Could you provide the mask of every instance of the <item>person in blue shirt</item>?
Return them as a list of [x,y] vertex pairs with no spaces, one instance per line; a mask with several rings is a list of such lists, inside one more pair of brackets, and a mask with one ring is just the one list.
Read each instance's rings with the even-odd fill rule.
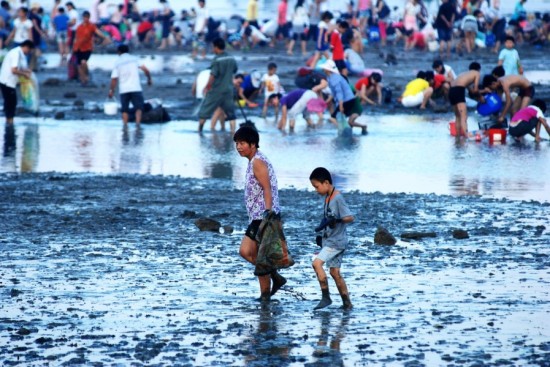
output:
[[339,112],[348,118],[348,123],[351,128],[356,127],[361,127],[363,136],[367,134],[367,126],[355,121],[362,112],[362,106],[356,101],[356,97],[351,87],[348,82],[339,72],[338,68],[333,60],[328,60],[321,67],[327,75],[328,83],[332,94],[334,98],[334,102],[336,107],[331,117],[334,123]]
[[53,23],[56,35],[56,39],[58,46],[59,52],[61,56],[61,64],[65,63],[68,52],[67,34],[68,30],[69,18],[65,13],[64,7],[58,7],[58,15],[54,16]]
[[498,59],[498,65],[503,67],[505,71],[505,75],[523,75],[523,69],[520,62],[520,58],[518,52],[514,47],[515,45],[515,41],[514,37],[510,36],[506,36],[505,43],[505,48],[500,51]]

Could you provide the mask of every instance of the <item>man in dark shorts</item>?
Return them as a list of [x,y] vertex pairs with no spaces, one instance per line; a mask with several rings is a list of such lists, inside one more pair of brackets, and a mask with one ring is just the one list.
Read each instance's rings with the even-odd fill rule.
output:
[[[250,126],[244,126],[235,132],[233,139],[236,145],[236,149],[240,156],[247,158],[249,162],[246,172],[244,193],[246,206],[250,222],[240,245],[240,255],[254,266],[258,255],[259,245],[256,236],[263,218],[271,212],[279,214],[280,210],[277,180],[273,167],[268,159],[259,149],[259,135],[256,129]],[[260,301],[266,302],[286,283],[286,279],[275,271],[268,275],[258,276],[261,294]],[[273,286],[270,285],[273,280]]]
[[237,71],[237,63],[233,56],[228,55],[225,51],[225,42],[222,38],[217,38],[212,42],[213,50],[216,55],[211,64],[211,72],[209,80],[205,89],[205,96],[198,114],[199,118],[199,124],[198,131],[202,132],[206,119],[210,119],[219,106],[225,114],[227,119],[230,120],[231,131],[235,131],[236,121],[234,96],[233,89],[233,76]]
[[79,79],[83,87],[89,83],[89,72],[87,63],[93,51],[93,37],[96,35],[104,40],[105,44],[112,41],[102,33],[96,26],[96,25],[90,22],[90,12],[84,10],[82,17],[82,22],[76,29],[73,50],[76,57],[78,68]]
[[449,91],[449,101],[454,110],[455,114],[456,138],[468,137],[467,118],[466,91],[469,86],[472,86],[470,93],[474,95],[478,95],[478,87],[480,79],[480,75],[481,65],[476,62],[472,62],[469,67],[469,71],[459,74],[456,79],[452,81],[450,90]]
[[144,101],[142,89],[139,77],[139,70],[141,69],[147,77],[147,81],[148,85],[152,85],[151,74],[145,65],[141,65],[138,58],[129,54],[129,49],[127,45],[120,45],[118,48],[119,57],[112,72],[111,77],[110,89],[108,94],[109,98],[113,98],[114,90],[118,81],[123,123],[127,124],[129,117],[129,107],[130,101],[135,111],[135,122],[137,127],[141,123]]

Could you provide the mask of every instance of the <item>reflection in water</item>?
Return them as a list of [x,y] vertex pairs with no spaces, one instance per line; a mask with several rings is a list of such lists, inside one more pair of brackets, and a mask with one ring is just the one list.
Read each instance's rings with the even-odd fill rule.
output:
[[120,158],[119,171],[126,173],[141,173],[142,151],[140,148],[144,139],[144,133],[142,127],[136,125],[134,133],[131,136],[129,129],[128,124],[123,125],[121,142],[123,143],[120,152]]
[[[233,179],[233,167],[232,162],[235,151],[235,146],[233,140],[233,133],[222,131],[220,132],[212,132],[210,142],[207,136],[201,136],[201,143],[202,147],[208,150],[202,156],[207,158],[203,165],[204,175],[209,178],[228,179]],[[217,157],[222,160],[212,160],[213,156]]]
[[350,317],[350,312],[343,312],[340,316],[340,324],[331,330],[331,317],[337,318],[339,315],[324,311],[320,313],[321,324],[321,328],[317,345],[313,353],[313,355],[316,359],[314,363],[310,364],[312,366],[344,366],[343,355],[340,348],[342,340],[345,336]]
[[15,129],[14,124],[6,124],[5,126],[4,137],[3,152],[2,169],[8,171],[16,169],[15,159],[16,149],[16,140]]
[[292,363],[289,357],[292,344],[292,338],[278,333],[276,320],[282,315],[282,310],[278,308],[277,303],[272,302],[261,306],[259,311],[258,326],[242,344],[248,347],[248,352],[245,358],[245,365],[258,367],[273,366],[287,366]]
[[92,151],[91,153],[93,142],[92,138],[90,135],[83,133],[76,133],[74,136],[74,142],[77,154],[76,157],[77,163],[81,165],[81,167],[88,170],[93,167]]
[[21,160],[21,172],[35,172],[38,165],[39,153],[39,141],[38,124],[31,124],[25,128],[23,140],[23,150]]
[[468,179],[464,176],[455,175],[451,177],[449,184],[450,188],[454,194],[463,195],[480,195],[480,181],[476,178]]

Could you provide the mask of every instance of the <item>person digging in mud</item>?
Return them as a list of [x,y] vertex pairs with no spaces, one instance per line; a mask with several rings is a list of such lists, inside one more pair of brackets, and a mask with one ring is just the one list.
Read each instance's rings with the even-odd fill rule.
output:
[[[256,129],[250,126],[243,126],[236,131],[233,138],[236,145],[236,149],[240,156],[247,158],[249,162],[245,178],[245,203],[250,221],[240,246],[240,255],[251,264],[255,265],[259,247],[256,237],[262,220],[272,211],[279,215],[280,210],[277,180],[274,169],[265,155],[259,151],[259,135]],[[260,302],[269,302],[271,297],[288,281],[275,271],[268,275],[258,276],[261,294]],[[271,280],[273,280],[273,285],[271,288]]]
[[330,270],[330,274],[334,280],[343,302],[342,308],[347,310],[353,307],[351,303],[347,286],[345,281],[340,271],[343,258],[348,242],[346,231],[347,224],[353,222],[354,218],[340,191],[336,190],[332,182],[332,178],[330,172],[325,168],[319,167],[314,169],[310,176],[310,182],[319,195],[325,195],[323,210],[323,219],[320,225],[316,228],[316,232],[322,232],[322,236],[317,236],[316,240],[318,245],[322,247],[321,251],[317,254],[312,264],[318,279],[322,293],[322,298],[314,309],[317,310],[329,306],[332,302],[329,291],[327,276],[322,266],[326,263]]

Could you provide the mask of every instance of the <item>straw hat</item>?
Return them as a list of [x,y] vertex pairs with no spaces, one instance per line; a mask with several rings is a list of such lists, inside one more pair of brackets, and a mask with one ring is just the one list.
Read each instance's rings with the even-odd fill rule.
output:
[[339,71],[334,61],[332,60],[327,60],[321,67],[321,69],[330,71],[330,72],[334,73],[339,74]]

